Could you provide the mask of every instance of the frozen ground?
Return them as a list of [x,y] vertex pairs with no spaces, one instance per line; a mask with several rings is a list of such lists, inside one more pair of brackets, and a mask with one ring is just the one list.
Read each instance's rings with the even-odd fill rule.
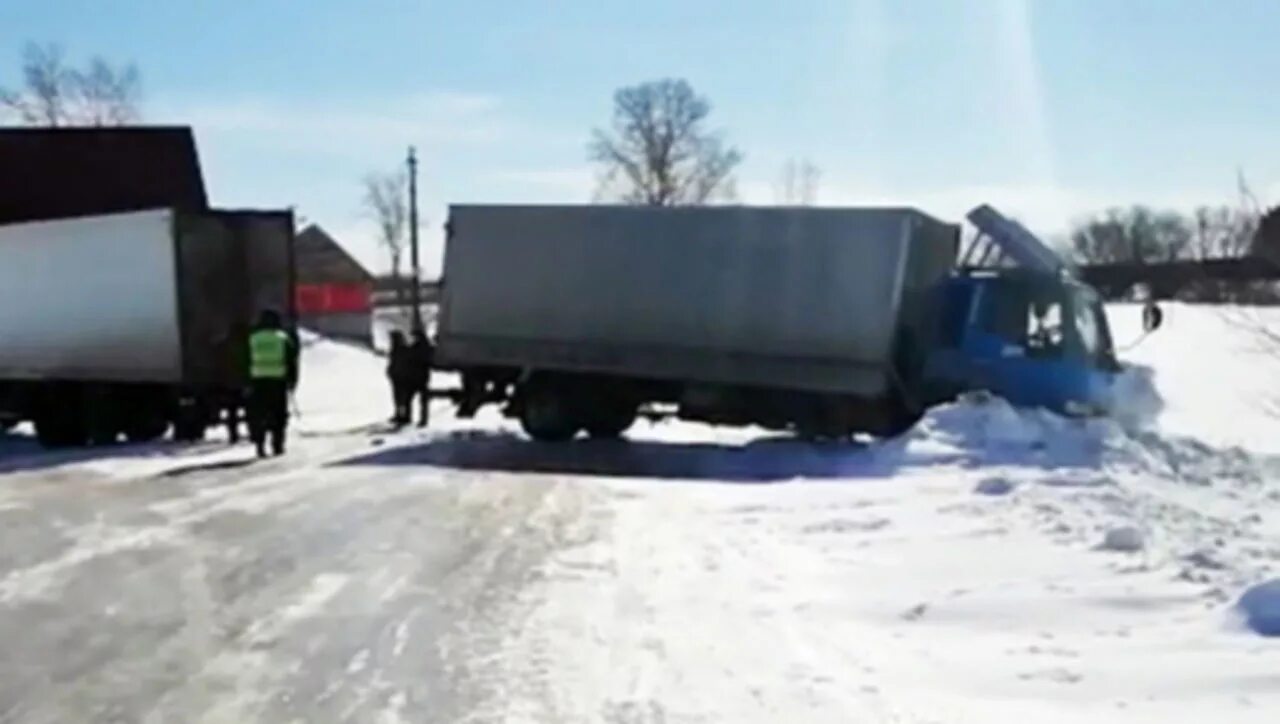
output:
[[[810,447],[750,431],[725,431],[680,424],[639,425],[630,444],[531,445],[498,420],[444,421],[429,433],[382,433],[377,422],[386,414],[379,360],[352,348],[317,341],[305,356],[300,439],[287,460],[249,464],[245,448],[121,448],[109,457],[40,453],[18,438],[0,448],[0,721],[387,721],[712,722],[1273,721],[1280,704],[1279,643],[1248,630],[1235,604],[1249,587],[1280,575],[1280,494],[1271,460],[1279,427],[1265,405],[1275,370],[1236,311],[1177,306],[1167,309],[1166,327],[1123,356],[1144,365],[1163,401],[1154,421],[1076,423],[975,399],[935,411],[905,438],[863,449]],[[1112,309],[1118,344],[1135,339],[1137,308]]]

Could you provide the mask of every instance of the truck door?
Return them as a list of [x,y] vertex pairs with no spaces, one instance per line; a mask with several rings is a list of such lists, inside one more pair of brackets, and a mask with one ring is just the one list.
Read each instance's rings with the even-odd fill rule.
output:
[[1078,353],[1079,342],[1074,326],[1075,318],[1069,296],[1060,284],[1036,284],[1028,280],[1003,278],[984,280],[975,321],[965,335],[964,350],[972,377],[969,383],[972,388],[986,389],[1020,406],[1039,406],[1061,411],[1069,407],[1072,401],[1087,398],[1092,382],[1089,373],[1090,367]]

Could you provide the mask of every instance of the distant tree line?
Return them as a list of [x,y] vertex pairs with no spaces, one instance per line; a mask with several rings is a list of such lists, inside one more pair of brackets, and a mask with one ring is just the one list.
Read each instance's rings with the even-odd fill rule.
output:
[[[1257,258],[1268,263],[1280,264],[1280,206],[1265,212],[1242,182],[1240,203],[1236,205],[1202,206],[1189,212],[1155,209],[1141,205],[1109,209],[1078,221],[1069,232],[1069,247],[1077,262],[1085,265],[1118,264],[1141,266],[1165,262]],[[1280,301],[1273,283],[1227,283],[1207,278],[1183,289],[1179,296],[1189,301],[1221,302],[1232,301]]]

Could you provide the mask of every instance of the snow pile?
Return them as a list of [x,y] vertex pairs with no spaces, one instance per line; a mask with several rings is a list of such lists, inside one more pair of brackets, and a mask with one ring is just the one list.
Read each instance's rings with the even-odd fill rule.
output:
[[1274,637],[1280,636],[1280,578],[1250,587],[1238,601],[1237,608],[1243,617],[1246,625],[1255,632],[1263,636]]
[[991,496],[1002,496],[1010,494],[1015,488],[1014,483],[1006,478],[986,478],[980,481],[975,487],[976,494]]
[[1112,387],[1110,410],[1111,417],[1127,429],[1135,430],[1151,427],[1155,422],[1164,406],[1164,401],[1157,390],[1154,372],[1149,366],[1130,364],[1118,375]]
[[1093,466],[1098,464],[1105,450],[1124,435],[1123,429],[1113,421],[1105,419],[1079,419],[1065,418],[1045,410],[1015,408],[1003,399],[983,394],[964,395],[958,401],[931,409],[897,444],[905,456],[917,461],[932,455],[938,460],[962,460],[974,465],[1027,465],[1057,467]]
[[1145,545],[1145,538],[1141,530],[1133,526],[1121,526],[1107,530],[1099,550],[1126,553],[1132,553],[1142,551]]

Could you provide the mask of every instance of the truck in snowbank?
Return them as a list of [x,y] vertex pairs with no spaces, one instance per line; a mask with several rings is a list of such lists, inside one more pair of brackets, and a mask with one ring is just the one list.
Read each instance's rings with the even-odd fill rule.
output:
[[1075,413],[1104,409],[1116,364],[1101,300],[1028,231],[986,206],[969,215],[1001,263],[981,270],[957,266],[961,228],[910,208],[531,206],[455,205],[449,210],[436,366],[462,374],[458,413],[465,418],[485,404],[498,403],[536,440],[566,440],[583,431],[595,437],[618,437],[643,411],[716,424],[757,425],[823,439],[860,433],[890,435],[912,424],[925,408],[966,390],[988,389],[1014,401]]
[[245,383],[244,340],[260,308],[291,312],[293,299],[292,214],[286,211],[188,211],[155,209],[0,226],[0,419],[7,424],[30,419],[44,445],[63,446],[112,441],[121,436],[137,442],[159,438],[171,428],[176,439],[200,439],[225,400],[233,398]]

